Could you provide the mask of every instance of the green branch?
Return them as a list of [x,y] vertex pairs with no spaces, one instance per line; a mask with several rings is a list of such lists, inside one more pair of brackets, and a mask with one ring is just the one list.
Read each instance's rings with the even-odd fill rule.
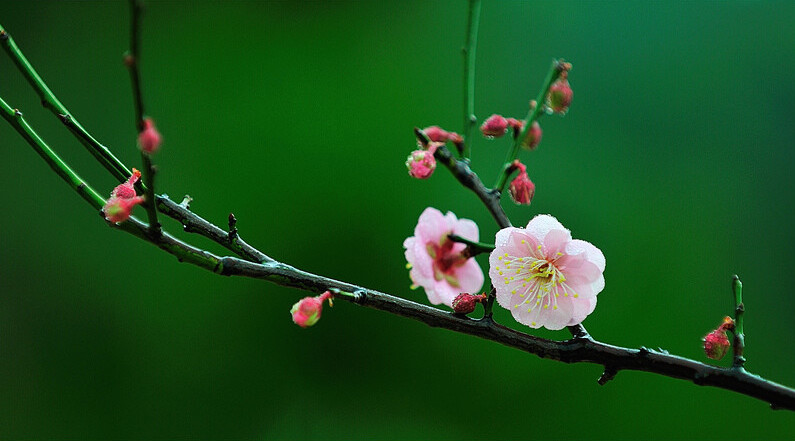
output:
[[0,43],[13,62],[40,98],[42,105],[49,110],[63,122],[69,130],[73,133],[89,152],[105,168],[120,182],[124,181],[131,175],[131,171],[120,162],[105,146],[100,143],[87,132],[51,91],[21,51],[9,34],[0,25]]
[[471,134],[473,127],[477,124],[477,119],[474,113],[475,62],[476,58],[476,49],[481,7],[481,0],[469,0],[467,31],[465,45],[462,50],[463,56],[463,74],[464,78],[463,85],[463,97],[464,103],[463,107],[464,117],[463,133],[464,137],[464,144],[462,155],[463,159],[469,159],[471,155],[471,145],[472,143]]
[[743,369],[746,360],[744,357],[744,347],[745,343],[744,339],[743,318],[745,309],[742,296],[742,283],[737,275],[734,275],[732,281],[732,288],[735,300],[735,323],[733,332],[734,336],[733,349],[734,358],[733,363],[733,368]]
[[524,121],[524,126],[519,135],[515,138],[514,143],[505,160],[497,181],[494,187],[497,191],[503,192],[509,174],[508,170],[512,163],[517,157],[522,143],[533,124],[542,114],[545,104],[546,97],[552,84],[558,79],[560,75],[566,68],[564,60],[553,60],[552,64],[543,83],[540,91],[535,101],[535,106],[530,109],[528,114]]

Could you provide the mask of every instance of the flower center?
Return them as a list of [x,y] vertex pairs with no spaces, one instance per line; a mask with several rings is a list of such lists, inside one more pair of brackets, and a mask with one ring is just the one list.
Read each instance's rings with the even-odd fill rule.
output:
[[462,266],[468,259],[459,252],[454,252],[453,249],[455,242],[448,240],[446,233],[440,243],[430,242],[426,243],[426,249],[429,255],[433,260],[434,279],[439,280],[446,279],[451,286],[458,287],[459,285],[457,278],[454,273],[456,268]]
[[[506,285],[512,285],[511,294],[520,297],[513,302],[515,309],[525,304],[530,312],[537,308],[550,309],[558,309],[558,299],[561,295],[565,297],[570,296],[577,298],[578,294],[566,281],[564,273],[558,268],[557,261],[564,254],[559,252],[551,257],[546,256],[542,245],[538,245],[534,250],[528,245],[529,256],[512,256],[506,253],[498,258],[504,266],[494,267],[503,278]],[[520,241],[525,244],[525,240]]]

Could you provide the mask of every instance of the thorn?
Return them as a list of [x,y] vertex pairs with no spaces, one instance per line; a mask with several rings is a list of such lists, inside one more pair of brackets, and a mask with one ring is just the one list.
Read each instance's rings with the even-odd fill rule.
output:
[[193,200],[193,198],[188,195],[185,195],[182,201],[179,205],[180,206],[183,208],[188,209],[190,208],[189,205]]
[[667,355],[670,355],[669,351],[660,347],[658,347],[657,350],[657,352]]
[[639,351],[638,355],[641,356],[646,356],[650,354],[651,352],[649,349],[644,346],[639,347]]
[[605,366],[604,371],[597,381],[599,385],[604,385],[615,377],[618,371],[614,368],[610,366]]
[[234,241],[237,237],[238,231],[236,227],[236,224],[237,220],[233,213],[230,212],[230,213],[228,217],[228,225],[229,229],[228,234],[228,240],[230,241]]
[[70,125],[72,122],[72,117],[68,114],[58,114],[58,116],[61,120],[63,124],[68,125]]

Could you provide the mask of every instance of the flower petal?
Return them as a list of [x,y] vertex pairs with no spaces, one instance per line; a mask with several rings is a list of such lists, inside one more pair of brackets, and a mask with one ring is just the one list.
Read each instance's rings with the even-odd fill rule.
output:
[[566,253],[570,255],[585,254],[586,258],[597,266],[602,273],[605,269],[605,258],[601,250],[590,243],[582,240],[572,240],[566,247]]
[[574,299],[573,304],[574,307],[571,320],[567,323],[567,327],[581,323],[588,315],[593,312],[597,303],[597,299],[595,296],[591,298],[583,299]]
[[535,237],[539,242],[543,242],[548,233],[553,230],[563,230],[568,234],[569,240],[571,240],[570,231],[564,227],[557,219],[549,215],[537,215],[527,225],[526,230],[529,234]]
[[460,292],[465,292],[473,294],[479,293],[483,285],[484,279],[484,275],[480,266],[474,258],[470,258],[461,267],[454,269],[454,275],[458,280],[459,287]]
[[477,225],[474,221],[467,219],[460,219],[455,222],[452,230],[454,234],[473,241],[479,241],[479,230]]
[[455,288],[448,284],[446,280],[444,279],[438,281],[434,281],[433,286],[430,290],[426,288],[426,292],[431,303],[436,305],[442,303],[452,308],[452,301],[462,292],[459,288]]
[[449,233],[452,230],[448,226],[445,216],[438,210],[429,206],[421,214],[414,232],[415,237],[420,241],[424,243],[431,242],[439,242],[442,236]]

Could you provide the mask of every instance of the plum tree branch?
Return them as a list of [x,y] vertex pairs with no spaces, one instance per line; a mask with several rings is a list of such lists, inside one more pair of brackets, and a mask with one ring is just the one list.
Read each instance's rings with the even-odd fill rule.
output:
[[[607,382],[622,370],[638,370],[686,380],[697,384],[727,389],[768,402],[774,408],[795,410],[795,390],[751,374],[743,369],[720,368],[660,351],[626,348],[595,341],[582,326],[568,327],[574,337],[564,341],[554,341],[533,336],[495,323],[489,315],[479,320],[464,317],[384,293],[310,273],[276,261],[242,241],[236,233],[232,234],[194,214],[184,205],[173,202],[166,196],[158,196],[156,200],[163,213],[181,221],[187,231],[196,232],[224,246],[243,257],[219,256],[186,243],[165,232],[156,236],[149,234],[150,226],[133,217],[120,224],[108,224],[155,245],[180,260],[220,275],[249,277],[317,293],[332,289],[353,293],[339,298],[357,305],[379,310],[422,322],[432,326],[479,337],[549,359],[569,363],[590,363],[604,366],[605,372],[599,379],[600,384]],[[21,113],[0,99],[0,113],[63,180],[97,211],[103,206],[105,200],[65,164],[25,121]],[[436,156],[464,186],[473,191],[485,205],[502,229],[511,225],[499,202],[501,192],[486,188],[466,162],[455,160],[447,149],[443,147],[436,151]],[[37,76],[38,80],[30,83],[36,91],[52,97],[53,113],[70,116],[73,126],[69,129],[77,136],[87,134],[85,144],[101,164],[116,176],[120,170],[118,160],[112,161],[103,151],[102,146],[77,123]],[[35,72],[29,64],[16,64],[23,74]],[[10,40],[4,30],[0,33],[0,39]]]

